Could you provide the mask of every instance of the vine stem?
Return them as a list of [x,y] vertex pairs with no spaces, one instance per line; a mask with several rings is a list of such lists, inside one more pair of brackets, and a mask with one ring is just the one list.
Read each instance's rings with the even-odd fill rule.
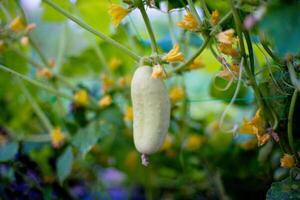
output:
[[[270,113],[268,108],[262,98],[261,93],[255,79],[255,77],[250,68],[249,67],[246,53],[243,38],[242,26],[238,11],[235,7],[234,4],[234,0],[231,0],[231,7],[235,24],[238,37],[239,41],[240,48],[241,52],[241,56],[244,57],[244,61],[245,63],[244,68],[247,76],[249,80],[253,90],[258,103],[259,107],[261,107],[265,116],[268,118],[270,118],[269,114],[267,115],[265,114]],[[267,108],[267,113],[266,111]],[[274,117],[273,115],[272,118]]]
[[187,66],[189,66],[194,60],[196,58],[203,52],[210,41],[211,37],[207,37],[201,47],[193,54],[191,58],[190,58],[184,63],[183,64],[176,67],[170,72],[170,74],[181,70]]
[[298,90],[296,89],[295,89],[293,94],[292,97],[289,110],[288,119],[288,139],[289,145],[296,159],[297,163],[300,161],[299,158],[299,156],[295,148],[293,140],[293,118],[295,106],[298,94]]
[[296,72],[295,71],[290,61],[289,63],[288,61],[287,65],[290,76],[291,81],[294,86],[295,86],[296,90],[300,90],[300,83],[298,79],[297,78]]
[[18,77],[16,77],[16,81],[19,87],[22,91],[25,96],[31,104],[36,114],[40,119],[43,124],[48,131],[49,132],[51,132],[53,129],[53,127],[50,121],[47,117],[46,115],[35,100],[34,99],[26,87],[23,83],[21,79]]
[[138,5],[138,7],[141,13],[145,23],[146,27],[147,30],[150,37],[151,43],[151,47],[154,54],[155,52],[158,56],[158,48],[154,33],[148,16],[147,14],[142,0],[139,0]]
[[86,30],[95,35],[114,46],[119,49],[121,50],[135,60],[138,61],[140,60],[140,56],[139,56],[135,53],[126,47],[115,40],[96,30],[89,25],[82,21],[63,9],[61,7],[49,0],[42,0],[43,2],[47,4],[60,13],[74,22]]
[[72,100],[73,100],[73,97],[66,94],[60,92],[39,82],[28,77],[13,70],[1,64],[0,63],[0,68],[1,70],[13,75],[27,81],[28,82],[32,84],[53,94],[57,96]]

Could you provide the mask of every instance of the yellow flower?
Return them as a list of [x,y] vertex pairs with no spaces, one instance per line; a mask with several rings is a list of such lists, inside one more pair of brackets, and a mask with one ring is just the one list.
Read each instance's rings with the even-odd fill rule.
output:
[[122,62],[121,61],[121,60],[115,57],[114,57],[109,61],[108,65],[110,69],[110,70],[114,71],[114,70],[118,69]]
[[239,66],[235,64],[233,64],[232,66],[231,64],[230,70],[226,67],[225,66],[223,70],[219,72],[218,76],[224,79],[229,81],[233,79],[235,75],[236,77],[239,73],[239,69],[240,70]]
[[269,141],[271,137],[270,134],[266,133],[262,135],[258,134],[256,135],[257,139],[258,146],[262,146],[263,145]]
[[288,168],[296,167],[295,166],[295,160],[293,156],[289,154],[287,154],[285,153],[283,157],[280,159],[281,167]]
[[73,99],[74,99],[74,103],[78,106],[87,106],[89,102],[89,95],[87,91],[82,89],[78,91],[74,94]]
[[123,6],[121,6],[117,4],[111,4],[108,11],[112,18],[112,22],[113,26],[117,27],[121,22],[130,12],[130,10],[122,7]]
[[37,74],[36,72],[37,77],[42,78],[48,78],[49,79],[53,77],[53,74],[49,69],[45,68],[40,68],[42,69],[38,69]]
[[211,19],[210,20],[213,25],[216,25],[218,23],[220,14],[218,11],[219,10],[215,10],[212,12]]
[[262,146],[263,145],[270,140],[271,137],[270,134],[264,132],[264,123],[263,119],[261,115],[261,109],[258,109],[255,115],[250,121],[248,120],[244,120],[241,127],[240,128],[240,132],[246,134],[251,134],[256,135],[257,140],[258,142],[258,146]]
[[192,13],[188,11],[186,15],[185,15],[183,20],[177,23],[177,26],[184,29],[194,32],[199,30],[199,25],[196,18],[192,15]]
[[18,32],[24,30],[25,30],[26,26],[23,21],[21,17],[15,17],[17,18],[13,19],[13,21],[11,21],[9,25],[10,29],[14,32]]
[[118,80],[119,86],[120,84],[123,88],[124,87],[130,84],[131,78],[130,76],[122,76],[124,77],[120,77]]
[[65,139],[65,135],[62,133],[60,128],[55,128],[50,134],[50,139],[51,137],[52,144],[54,148],[59,148],[63,143]]
[[191,151],[195,151],[199,149],[205,141],[205,140],[204,136],[196,134],[191,134],[193,135],[190,135],[187,139],[185,146],[187,150]]
[[110,79],[107,75],[103,74],[102,76],[101,74],[102,88],[103,92],[105,93],[107,91],[114,85],[114,81]]
[[166,76],[165,72],[161,65],[155,65],[153,68],[151,76],[153,78],[165,78]]
[[230,45],[234,44],[237,40],[234,36],[235,31],[233,30],[235,29],[228,29],[228,30],[221,32],[217,35],[217,38],[220,43],[228,44]]
[[133,110],[131,106],[129,106],[129,108],[128,106],[124,115],[124,120],[127,121],[132,121],[133,119]]
[[185,93],[183,89],[179,87],[174,87],[170,92],[170,94],[169,95],[172,102],[175,102],[183,99],[185,95]]
[[229,55],[233,57],[237,57],[239,55],[238,51],[234,48],[233,48],[232,44],[219,43],[218,46],[218,50],[219,48],[220,52],[226,55]]
[[138,162],[138,158],[139,156],[137,152],[135,151],[130,151],[127,155],[125,160],[125,164],[126,168],[131,169],[129,170],[134,170],[137,166]]
[[168,62],[177,62],[182,61],[184,60],[184,56],[183,55],[180,51],[180,48],[178,44],[175,44],[171,50],[163,57],[163,61],[164,60]]
[[107,107],[107,106],[111,105],[112,101],[112,99],[110,95],[105,95],[105,96],[101,98],[98,102],[98,105],[103,108],[103,107]]
[[164,140],[160,148],[161,151],[166,151],[170,149],[171,149],[173,141],[173,139],[168,133]]
[[191,63],[188,67],[188,69],[192,70],[202,68],[204,67],[203,61],[201,57],[199,56],[193,60],[192,65]]

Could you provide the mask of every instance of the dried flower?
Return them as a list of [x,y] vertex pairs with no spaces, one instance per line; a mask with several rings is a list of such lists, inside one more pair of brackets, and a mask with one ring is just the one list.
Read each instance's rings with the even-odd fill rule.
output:
[[117,4],[111,4],[109,8],[109,13],[112,18],[112,22],[113,26],[117,27],[121,22],[130,12],[130,10],[123,7]]
[[234,48],[233,49],[233,45],[231,44],[219,43],[218,46],[218,50],[219,48],[220,52],[226,55],[229,55],[233,57],[237,57],[239,55],[238,51]]
[[229,69],[226,67],[224,67],[222,71],[219,72],[218,76],[224,79],[229,81],[233,79],[233,78],[239,74],[239,70],[240,70],[239,66],[235,64],[234,64],[232,65],[231,65]]
[[152,74],[151,77],[154,78],[165,78],[166,76],[165,72],[161,65],[155,65],[153,68]]
[[54,148],[59,148],[63,143],[65,139],[65,135],[62,133],[60,128],[55,128],[50,134],[51,141]]
[[34,30],[37,26],[35,23],[30,23],[32,24],[27,25],[26,29],[26,33],[27,31],[28,33]]
[[216,25],[217,24],[219,20],[220,14],[218,10],[214,10],[212,13],[211,18],[210,20],[213,25]]
[[23,46],[27,46],[29,43],[29,38],[27,36],[23,36],[20,40],[21,45]]
[[78,91],[74,94],[73,99],[74,99],[74,103],[78,106],[87,106],[89,102],[89,96],[87,91],[82,89]]
[[53,73],[47,68],[40,68],[42,69],[38,69],[36,76],[37,74],[37,77],[42,78],[48,78],[49,79],[53,77]]
[[231,45],[237,41],[237,40],[234,36],[235,31],[233,30],[235,29],[228,29],[228,30],[221,32],[217,35],[217,38],[220,43],[229,44]]
[[296,167],[295,166],[295,160],[293,156],[289,154],[287,154],[285,153],[283,157],[280,159],[281,167],[288,168]]
[[112,99],[110,95],[105,95],[105,96],[101,98],[98,102],[98,105],[103,108],[108,106],[111,105],[112,101]]
[[163,57],[163,61],[164,60],[168,62],[179,62],[184,60],[184,56],[183,55],[180,51],[180,48],[178,44],[175,44],[171,50]]
[[271,136],[269,133],[265,133],[264,130],[264,123],[263,119],[261,115],[261,109],[258,109],[255,115],[250,121],[248,120],[244,120],[240,129],[240,132],[246,134],[251,134],[256,135],[259,147],[263,145],[270,140]]
[[183,20],[177,23],[177,26],[184,29],[194,32],[199,30],[199,25],[196,18],[192,15],[192,13],[188,11],[186,15],[185,15]]

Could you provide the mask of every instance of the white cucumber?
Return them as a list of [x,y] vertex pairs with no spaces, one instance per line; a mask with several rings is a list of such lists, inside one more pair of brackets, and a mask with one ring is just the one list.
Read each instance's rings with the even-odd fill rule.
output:
[[[167,133],[170,121],[170,101],[167,89],[165,85],[163,80],[159,78],[151,78],[152,68],[148,66],[142,66],[138,67],[134,74],[131,84],[131,94],[133,109],[133,129],[134,143],[136,148],[139,152],[143,154],[142,158],[153,153],[157,152],[162,144],[165,137]],[[143,162],[146,166],[148,164]]]

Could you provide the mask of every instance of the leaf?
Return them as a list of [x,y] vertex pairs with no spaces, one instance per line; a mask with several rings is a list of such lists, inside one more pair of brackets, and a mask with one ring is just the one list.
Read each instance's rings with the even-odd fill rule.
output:
[[77,0],[76,4],[80,12],[80,15],[86,23],[105,34],[109,34],[110,33],[109,29],[111,21],[110,17],[108,13],[108,8],[110,3],[109,1],[89,0],[90,1],[82,0]]
[[60,184],[62,184],[65,179],[66,178],[68,177],[70,173],[72,168],[73,158],[72,148],[69,146],[59,158],[58,158],[56,166],[57,170],[57,176]]
[[267,200],[272,200],[291,199],[300,199],[300,182],[298,181],[291,181],[290,179],[286,179],[286,180],[279,182],[274,182],[271,187],[268,191],[266,197]]
[[[53,8],[45,3],[41,5],[43,5],[43,11],[44,9],[43,16],[43,20],[48,21],[61,21],[66,19],[67,18]],[[69,0],[51,0],[52,2],[56,4],[60,7],[68,11],[70,10],[72,5],[71,4]]]
[[84,156],[91,148],[94,144],[96,144],[100,136],[100,133],[97,123],[91,123],[88,127],[79,130],[73,139],[72,142],[79,150],[83,155]]
[[18,151],[19,146],[18,143],[14,142],[13,142],[11,143],[10,143],[0,146],[0,162],[6,161],[14,159],[15,156]]
[[262,31],[266,33],[267,37],[271,37],[272,41],[275,45],[275,49],[280,56],[284,56],[288,53],[296,54],[300,52],[300,14],[299,16],[300,4],[295,2],[294,4],[270,6],[267,11],[265,16],[259,25]]

